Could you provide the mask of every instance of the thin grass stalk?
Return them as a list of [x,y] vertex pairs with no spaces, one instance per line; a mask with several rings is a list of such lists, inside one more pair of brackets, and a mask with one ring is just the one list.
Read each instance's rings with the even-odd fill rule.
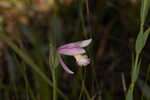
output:
[[29,93],[31,96],[32,100],[36,100],[34,95],[33,94],[32,90],[29,84],[28,79],[26,75],[27,75],[25,71],[26,69],[24,65],[23,68],[23,74],[25,82],[26,93],[27,99],[28,100],[29,100]]
[[[11,38],[9,38],[5,35],[3,34],[5,33],[0,32],[0,36],[1,40],[2,40],[6,43],[7,43],[9,47],[17,53],[29,66],[30,64],[30,67],[42,77],[44,81],[48,83],[51,87],[53,87],[53,83],[52,83],[50,79],[49,81],[49,78],[42,72],[40,72],[42,71],[38,69],[36,65],[31,59],[30,57],[29,57],[21,50],[12,42],[13,41],[9,39]],[[68,98],[58,89],[57,88],[58,93],[66,100],[68,100]]]
[[[78,100],[81,100],[84,90],[83,85],[82,86],[80,93]],[[83,84],[83,83],[82,82],[82,84]]]
[[[49,54],[49,66],[52,74],[53,86],[53,100],[57,100],[57,90],[56,92],[57,88],[57,81],[56,72],[56,68],[54,62],[53,63],[51,58],[53,58],[51,56],[53,55]],[[50,43],[50,49],[49,50],[52,50],[53,49],[53,45],[52,47]],[[50,53],[51,51],[48,52]]]
[[28,91],[29,93],[28,84],[28,83],[25,70],[25,65],[23,65],[23,73],[22,71],[25,83],[25,87],[26,95],[27,100],[29,100],[29,96]]
[[36,100],[34,94],[33,96],[33,92],[30,86],[28,79],[26,75],[27,75],[26,70],[25,64],[22,60],[21,64],[17,59],[15,55],[13,55],[17,66],[19,66],[19,69],[21,65],[22,66],[23,64],[23,68],[20,69],[20,71],[23,75],[25,83],[25,86],[26,90],[25,91],[27,100],[29,100],[30,97],[29,96],[30,93],[32,100]]
[[[134,66],[133,72],[136,72],[137,70],[139,58],[139,54],[136,54],[136,56]],[[132,81],[133,84],[135,84],[135,81],[137,80]]]
[[83,74],[82,72],[82,69],[80,70],[78,71],[80,71],[80,75],[82,84],[81,87],[82,85],[81,90],[78,100],[82,100],[81,99],[84,92],[85,94],[86,95],[88,100],[91,100],[91,98],[89,94],[87,88],[86,90],[85,81],[85,75],[86,75],[85,70]]
[[88,92],[88,91],[85,86],[84,80],[83,79],[83,84],[82,85],[85,93],[88,99],[89,100],[91,100],[91,98]]
[[[57,100],[57,78],[56,73],[57,75],[56,68],[57,66],[55,64],[51,64],[54,66],[51,66],[52,70],[51,69],[52,73],[53,85],[53,100]],[[55,55],[54,60],[56,56],[57,55]],[[56,44],[56,39],[55,42]],[[53,61],[52,63],[54,63]],[[54,46],[54,48],[55,48],[55,47]],[[53,68],[52,69],[52,67],[53,67]]]
[[[85,21],[84,22],[83,10],[82,12],[83,8],[83,5],[84,1],[83,0],[79,0],[79,13],[81,26],[83,30],[84,34],[86,34]],[[86,35],[83,36],[88,37]]]
[[50,45],[49,46],[49,66],[52,74],[53,86],[53,100],[57,100],[57,90],[56,92],[57,88],[57,73],[56,69],[58,65],[55,63],[59,63],[55,60],[57,59],[57,55],[56,52],[57,54],[56,47],[56,36],[54,31],[54,34],[51,35]]
[[[34,75],[37,83],[36,84],[38,88],[37,89],[39,92],[40,98],[45,100],[49,100],[50,98],[50,94],[51,92],[49,88],[49,84],[46,82],[42,80],[44,79],[38,78],[39,76],[38,75]],[[40,47],[41,43],[39,38],[36,34],[34,37],[35,37],[34,41],[35,39],[34,46],[34,52],[35,58],[37,62],[37,65],[40,70],[45,73],[46,72],[44,66],[44,61],[43,57],[41,53]]]
[[86,69],[82,70],[84,71],[83,75],[84,73],[83,80],[83,84],[82,85],[85,93],[88,99],[88,100],[92,100],[91,99],[90,95],[85,85],[86,73]]
[[149,0],[142,0],[141,2],[141,6],[140,19],[141,23],[140,21],[140,30],[138,34],[135,46],[136,56],[134,65],[131,67],[133,68],[131,76],[131,82],[128,92],[126,96],[126,100],[133,100],[133,92],[136,81],[138,77],[140,67],[141,61],[141,59],[139,62],[139,57],[141,53],[143,48],[144,48],[146,42],[149,34],[149,29],[147,29],[144,33],[144,24],[146,17],[148,13],[149,7]]
[[53,76],[52,74],[53,80],[53,100],[57,100],[57,90],[56,92],[57,88],[57,82],[56,73],[56,69],[54,68],[52,72]]
[[57,75],[58,75],[57,71],[58,61],[57,57],[56,42],[56,38],[57,30],[56,32],[55,28],[52,29],[54,29],[50,36],[50,41],[49,45],[50,43],[49,48],[49,66],[52,74],[53,86],[53,100],[57,100],[58,99],[57,96],[58,98],[57,93],[57,88],[58,90],[57,85]]

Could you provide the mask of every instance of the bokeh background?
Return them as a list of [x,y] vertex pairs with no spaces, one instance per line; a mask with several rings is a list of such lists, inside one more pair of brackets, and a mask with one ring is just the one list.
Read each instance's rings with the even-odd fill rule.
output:
[[[135,54],[135,43],[137,35],[140,29],[140,18],[141,0],[0,0],[0,34],[2,34],[0,41],[0,100],[125,100],[125,99],[131,80],[130,76]],[[72,75],[65,72],[59,63],[50,62],[53,57],[57,55],[56,49],[60,46],[67,43],[89,39],[92,38],[92,42],[86,49],[88,57],[89,56],[91,63],[85,67],[78,66],[74,58],[70,56],[63,56],[63,60],[69,68],[76,73]],[[150,42],[149,38],[140,56],[141,58],[141,65],[140,72],[134,91],[134,100],[149,100],[150,96],[149,81],[149,75],[150,67],[149,63],[150,59]],[[149,13],[144,25],[144,29],[149,28]],[[52,55],[48,54],[53,50]],[[48,45],[52,44],[52,46]]]

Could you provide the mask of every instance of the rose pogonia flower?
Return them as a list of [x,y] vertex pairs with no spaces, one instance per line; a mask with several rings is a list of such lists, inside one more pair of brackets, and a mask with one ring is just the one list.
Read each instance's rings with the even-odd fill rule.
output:
[[71,71],[65,64],[60,55],[61,54],[65,55],[72,56],[76,59],[77,64],[80,66],[85,66],[89,64],[90,62],[90,60],[87,55],[85,55],[83,54],[87,52],[82,48],[87,46],[91,43],[92,39],[89,39],[87,40],[75,42],[60,46],[57,50],[58,54],[58,58],[60,62],[60,63],[65,71],[71,74],[75,73]]

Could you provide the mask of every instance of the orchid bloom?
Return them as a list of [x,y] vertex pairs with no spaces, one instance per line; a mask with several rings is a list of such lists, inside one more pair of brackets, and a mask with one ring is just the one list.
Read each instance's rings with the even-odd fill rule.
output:
[[76,59],[77,64],[80,66],[85,66],[89,64],[90,62],[90,60],[87,55],[85,55],[83,54],[87,52],[82,48],[87,46],[91,43],[92,39],[89,39],[87,40],[75,42],[60,46],[57,50],[58,54],[58,58],[60,62],[60,63],[65,71],[71,74],[75,73],[73,72],[66,66],[61,57],[60,54],[72,56]]

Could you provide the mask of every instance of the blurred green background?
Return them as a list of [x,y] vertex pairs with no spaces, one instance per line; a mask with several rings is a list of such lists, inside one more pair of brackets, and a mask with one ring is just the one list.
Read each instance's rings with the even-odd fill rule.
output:
[[[131,81],[132,66],[134,66],[135,56],[136,55],[135,48],[136,39],[140,28],[141,5],[141,0],[0,0],[0,73],[0,100],[125,100]],[[89,66],[83,67],[78,66],[74,58],[69,56],[63,56],[64,61],[75,74],[69,74],[64,71],[58,61],[54,61],[57,56],[57,53],[56,49],[60,46],[72,42],[84,40],[92,37],[92,42],[86,49],[86,50],[91,62]],[[133,94],[134,100],[150,100],[150,89],[149,84],[150,80],[149,76],[150,66],[150,44],[148,39],[143,51],[140,53],[139,64],[141,65],[137,81]],[[148,14],[142,29],[145,30],[149,27],[150,20]],[[149,4],[149,0],[142,0],[148,2]]]

